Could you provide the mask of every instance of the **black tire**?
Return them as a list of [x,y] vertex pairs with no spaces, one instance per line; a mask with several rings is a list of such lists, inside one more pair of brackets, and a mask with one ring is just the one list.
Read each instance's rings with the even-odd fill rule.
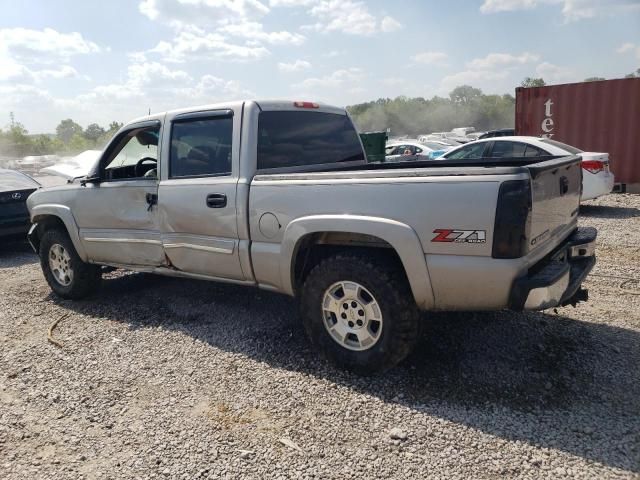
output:
[[[363,375],[369,375],[382,372],[398,364],[411,353],[419,337],[420,314],[403,271],[395,265],[384,262],[376,262],[375,258],[353,253],[346,253],[336,255],[322,261],[313,268],[305,280],[302,290],[300,300],[301,313],[305,330],[312,343],[325,357],[338,366]],[[382,331],[376,342],[366,350],[355,351],[346,347],[333,338],[325,326],[325,313],[323,309],[323,301],[325,294],[332,285],[343,281],[356,282],[369,291],[379,306],[383,320],[381,325]]]
[[[39,253],[41,266],[46,280],[52,290],[59,296],[66,299],[80,299],[89,295],[97,290],[101,281],[101,269],[99,266],[86,263],[81,260],[67,232],[57,229],[50,229],[45,231],[40,241]],[[51,268],[49,258],[52,247],[57,245],[62,246],[65,251],[68,252],[69,259],[67,264],[73,274],[67,286],[58,280]]]

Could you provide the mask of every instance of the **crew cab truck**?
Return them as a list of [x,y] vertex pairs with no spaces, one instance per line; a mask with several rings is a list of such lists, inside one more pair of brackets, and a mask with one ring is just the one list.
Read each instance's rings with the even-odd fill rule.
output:
[[414,348],[425,310],[538,310],[587,299],[581,283],[594,264],[595,228],[576,228],[582,171],[577,155],[528,164],[524,159],[484,163],[446,161],[392,164],[367,164],[359,136],[345,110],[309,102],[245,101],[178,110],[137,119],[120,129],[88,175],[63,186],[35,191],[27,200],[33,225],[28,238],[40,257],[45,278],[54,292],[63,298],[83,298],[98,288],[103,266],[253,286],[298,297],[303,325],[312,343],[336,364],[365,374],[384,370],[400,362]]

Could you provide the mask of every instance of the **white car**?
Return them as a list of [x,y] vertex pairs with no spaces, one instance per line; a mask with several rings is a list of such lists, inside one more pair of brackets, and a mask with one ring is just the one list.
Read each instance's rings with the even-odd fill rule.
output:
[[403,141],[387,142],[385,150],[385,157],[387,161],[401,160],[403,156],[413,156],[417,155],[427,157],[431,159],[439,157],[453,147],[443,142],[432,141],[422,142],[415,140],[401,140]]
[[499,158],[538,157],[542,159],[553,156],[578,155],[582,156],[583,184],[582,201],[594,199],[611,192],[614,185],[614,175],[610,170],[608,153],[586,152],[574,147],[551,139],[545,138],[522,136],[505,136],[478,140],[453,149],[438,158],[442,159],[459,160],[485,158]]

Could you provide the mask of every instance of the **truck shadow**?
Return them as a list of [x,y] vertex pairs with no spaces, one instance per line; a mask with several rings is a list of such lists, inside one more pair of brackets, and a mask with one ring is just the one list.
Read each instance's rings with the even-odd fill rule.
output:
[[579,213],[581,217],[592,218],[615,219],[627,219],[636,217],[640,217],[640,209],[631,207],[619,207],[604,205],[592,205],[582,204]]
[[400,366],[384,375],[366,378],[336,369],[321,360],[310,348],[299,322],[295,302],[288,297],[241,287],[136,274],[121,275],[116,272],[107,278],[99,295],[82,302],[65,302],[51,295],[50,300],[83,314],[122,322],[132,329],[158,327],[183,333],[218,349],[241,354],[274,367],[297,371],[323,378],[392,403],[398,403],[423,415],[434,416],[512,441],[521,441],[543,448],[552,448],[628,471],[640,472],[640,334],[634,331],[547,313],[516,313],[510,312],[439,314],[425,315],[425,331],[415,353]]
[[35,254],[26,240],[20,239],[11,239],[9,240],[3,240],[0,244],[0,268],[8,268],[17,267],[38,262],[38,258]]

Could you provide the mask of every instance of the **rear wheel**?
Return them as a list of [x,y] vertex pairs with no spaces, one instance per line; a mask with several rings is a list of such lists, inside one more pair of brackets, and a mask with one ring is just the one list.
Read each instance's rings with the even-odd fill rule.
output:
[[69,299],[80,299],[95,291],[99,286],[101,278],[101,270],[99,266],[86,263],[80,259],[67,232],[56,229],[49,229],[43,235],[40,242],[39,255],[42,269],[46,280],[52,290],[61,297]]
[[419,313],[406,279],[402,271],[394,265],[380,265],[363,255],[353,254],[340,254],[322,261],[310,272],[304,284],[300,301],[305,330],[311,341],[327,358],[339,366],[363,374],[371,374],[383,371],[396,365],[411,352],[419,336]]

